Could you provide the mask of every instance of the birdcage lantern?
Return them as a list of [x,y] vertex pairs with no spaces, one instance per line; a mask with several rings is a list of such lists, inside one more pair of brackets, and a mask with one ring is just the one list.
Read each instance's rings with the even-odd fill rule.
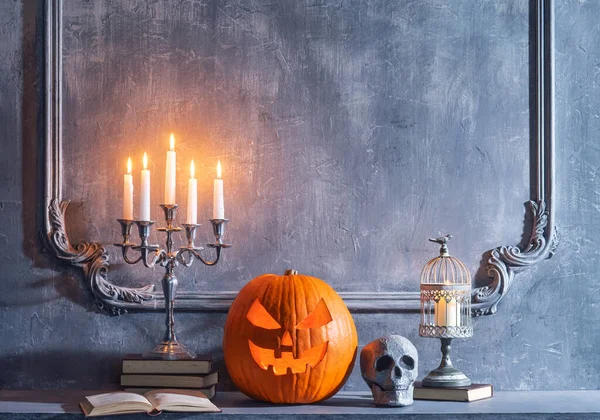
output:
[[423,381],[423,386],[436,387],[453,387],[468,386],[472,383],[469,378],[458,369],[454,367],[450,359],[450,349],[452,338],[467,338],[472,336],[473,332],[471,317],[471,276],[465,265],[459,260],[450,256],[448,249],[448,242],[453,236],[446,236],[428,240],[440,244],[440,255],[427,263],[421,273],[420,286],[421,308],[421,321],[419,331],[419,336],[433,338],[440,338],[441,342],[442,360],[439,367],[431,372]]

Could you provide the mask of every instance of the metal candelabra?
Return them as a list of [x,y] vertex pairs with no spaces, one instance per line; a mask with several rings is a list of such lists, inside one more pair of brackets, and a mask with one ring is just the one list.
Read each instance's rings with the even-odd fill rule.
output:
[[[199,253],[203,248],[195,245],[195,233],[200,224],[184,224],[187,240],[187,245],[174,250],[172,233],[182,231],[181,227],[174,226],[174,222],[178,204],[160,204],[164,212],[166,227],[158,228],[158,231],[166,232],[166,249],[162,249],[157,245],[149,245],[148,240],[151,228],[155,221],[149,221],[117,219],[121,226],[123,242],[115,245],[121,248],[123,259],[129,264],[136,264],[141,260],[146,267],[151,268],[158,264],[165,267],[166,272],[162,279],[162,287],[165,298],[166,316],[166,331],[163,340],[149,352],[143,356],[150,358],[170,360],[191,359],[196,355],[177,341],[174,329],[174,306],[178,282],[173,269],[181,264],[187,267],[191,266],[195,258],[208,266],[213,266],[217,264],[220,258],[222,249],[231,246],[223,243],[223,236],[228,219],[210,219],[215,237],[215,242],[206,245],[216,249],[216,258],[213,262],[205,260]],[[137,225],[141,242],[139,245],[130,242],[131,231],[134,224]],[[137,258],[131,259],[128,255],[131,250],[140,254]]]

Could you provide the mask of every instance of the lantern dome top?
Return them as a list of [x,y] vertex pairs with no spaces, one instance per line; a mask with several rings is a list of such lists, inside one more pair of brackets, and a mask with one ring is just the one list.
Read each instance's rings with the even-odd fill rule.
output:
[[465,265],[458,259],[450,256],[447,244],[452,237],[451,235],[446,235],[438,238],[430,238],[429,241],[440,244],[440,255],[432,259],[426,264],[421,273],[421,284],[434,284],[451,286],[454,285],[471,285],[471,277],[469,271]]

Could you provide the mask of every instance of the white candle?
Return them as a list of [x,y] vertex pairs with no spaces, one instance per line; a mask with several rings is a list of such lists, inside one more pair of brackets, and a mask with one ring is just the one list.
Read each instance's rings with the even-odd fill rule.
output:
[[126,220],[133,220],[133,186],[132,165],[131,158],[128,158],[127,165],[127,172],[124,176],[123,199],[123,214],[122,218]]
[[190,166],[190,178],[188,182],[188,198],[187,209],[186,224],[197,224],[197,179],[194,178],[195,174],[195,169],[194,162],[192,159]]
[[445,326],[446,324],[446,300],[442,298],[441,297],[439,301],[435,303],[435,325],[438,326]]
[[145,221],[150,221],[150,172],[147,168],[148,163],[148,159],[146,153],[144,153],[143,158],[143,169],[141,172],[140,204],[140,220]]
[[435,305],[434,322],[436,326],[459,326],[461,321],[460,314],[460,304],[453,298],[448,302],[442,297]]
[[221,164],[218,160],[217,169],[217,177],[214,181],[213,209],[213,219],[224,219],[224,206],[223,185],[223,181],[221,178]]
[[170,141],[170,149],[167,153],[166,167],[165,184],[165,189],[164,204],[176,204],[176,153],[174,150],[174,136],[171,132]]
[[449,302],[447,303],[446,312],[446,326],[460,326],[460,304],[454,298]]

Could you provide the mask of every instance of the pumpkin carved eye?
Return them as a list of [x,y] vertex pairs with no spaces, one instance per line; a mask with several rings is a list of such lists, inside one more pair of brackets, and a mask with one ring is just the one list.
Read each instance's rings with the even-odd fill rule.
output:
[[303,320],[295,327],[298,329],[308,329],[317,328],[325,325],[332,321],[331,315],[323,299],[321,299],[313,311]]
[[253,303],[246,316],[247,319],[254,325],[258,327],[270,330],[281,329],[281,325],[272,317],[259,301],[258,299],[255,299]]

